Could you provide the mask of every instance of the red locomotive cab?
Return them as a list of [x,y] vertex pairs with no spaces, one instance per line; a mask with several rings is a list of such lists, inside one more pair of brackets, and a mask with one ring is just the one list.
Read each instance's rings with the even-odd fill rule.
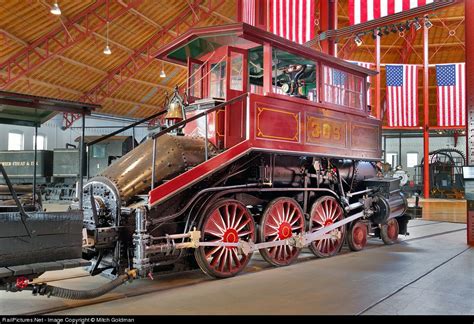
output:
[[379,159],[381,155],[380,144],[381,122],[370,117],[366,101],[366,77],[374,72],[344,61],[334,59],[315,51],[282,39],[274,35],[245,24],[236,24],[198,29],[180,38],[159,54],[160,58],[187,66],[188,72],[186,88],[189,104],[185,111],[188,118],[247,93],[246,99],[236,101],[208,114],[206,118],[200,118],[186,124],[184,134],[206,136],[218,150],[227,149],[245,141],[253,148],[333,154],[338,157]]

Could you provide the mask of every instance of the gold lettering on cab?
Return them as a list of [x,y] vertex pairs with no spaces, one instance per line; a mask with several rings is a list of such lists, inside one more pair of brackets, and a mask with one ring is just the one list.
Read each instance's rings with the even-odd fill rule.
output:
[[317,144],[329,144],[336,147],[346,147],[346,123],[341,121],[336,120],[327,118],[323,118],[311,116],[307,116],[306,127],[307,132],[306,138],[308,143]]

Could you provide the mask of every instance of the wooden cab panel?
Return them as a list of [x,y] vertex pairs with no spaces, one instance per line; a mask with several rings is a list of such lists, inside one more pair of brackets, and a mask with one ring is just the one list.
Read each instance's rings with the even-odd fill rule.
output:
[[291,97],[275,96],[262,96],[254,94],[250,94],[248,117],[249,117],[249,139],[253,147],[259,149],[300,154],[318,155],[332,157],[353,159],[376,160],[381,159],[381,121],[374,118],[368,118],[364,116],[337,111],[319,106],[316,104],[296,102]]

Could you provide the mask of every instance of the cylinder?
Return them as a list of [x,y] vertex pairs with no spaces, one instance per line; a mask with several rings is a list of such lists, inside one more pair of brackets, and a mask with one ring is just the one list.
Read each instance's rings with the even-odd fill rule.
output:
[[389,198],[381,194],[376,196],[374,206],[375,212],[372,217],[372,221],[377,224],[382,224],[386,223],[389,219],[401,216],[405,214],[407,207],[407,201],[404,195],[400,191],[397,191],[390,193]]

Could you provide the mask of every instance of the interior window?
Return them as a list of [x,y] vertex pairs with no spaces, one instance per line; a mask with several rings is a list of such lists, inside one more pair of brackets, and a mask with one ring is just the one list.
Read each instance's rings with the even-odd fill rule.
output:
[[[46,136],[44,135],[38,134],[37,137],[37,150],[46,150],[47,148]],[[33,136],[33,148],[34,150],[34,146],[35,136]]]
[[23,150],[24,148],[24,137],[23,133],[19,132],[9,132],[8,135],[8,150]]
[[398,154],[396,153],[386,153],[386,157],[385,162],[390,164],[393,170],[398,164]]
[[272,54],[273,55],[272,62],[273,67],[272,74],[272,81],[274,93],[287,95],[311,100],[312,101],[318,101],[317,84],[317,65],[315,62],[300,56],[277,49],[273,49]]
[[416,167],[414,166],[418,165],[418,153],[407,153],[407,167],[411,168],[412,167]]
[[363,101],[363,78],[351,74],[341,70],[330,67],[324,66],[323,70],[324,88],[324,98],[325,102],[331,103],[343,106],[347,106],[361,109],[363,106],[362,99]]
[[210,83],[210,93],[211,97],[216,98],[225,98],[226,78],[226,62],[223,62],[211,64]]
[[231,53],[231,72],[230,81],[231,79],[230,89],[234,90],[243,91],[243,55],[244,54],[232,52],[234,53]]
[[201,86],[202,72],[201,65],[197,63],[192,63],[191,65],[191,69],[190,73],[191,73],[189,80],[189,93],[191,97],[198,98],[202,98],[202,91]]
[[249,61],[248,67],[249,71],[249,78],[250,92],[256,94],[263,95],[263,46],[260,46],[249,50],[249,57],[248,61]]

